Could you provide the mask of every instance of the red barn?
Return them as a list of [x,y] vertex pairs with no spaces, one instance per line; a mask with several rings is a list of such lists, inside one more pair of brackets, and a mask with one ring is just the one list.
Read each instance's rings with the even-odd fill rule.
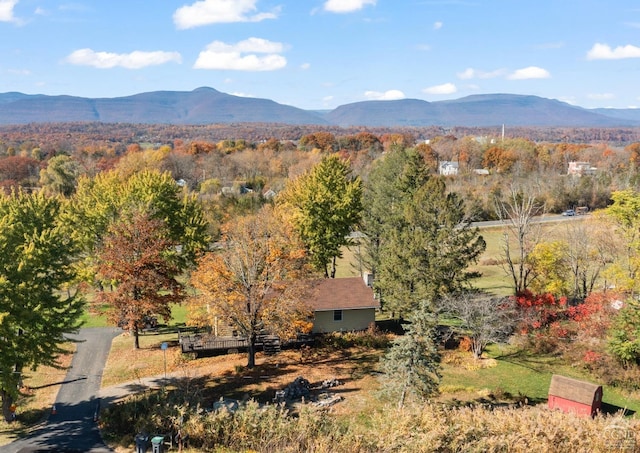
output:
[[558,375],[553,375],[551,381],[548,398],[548,407],[551,409],[559,409],[567,413],[574,413],[577,415],[589,416],[593,417],[601,409],[603,392],[602,386]]

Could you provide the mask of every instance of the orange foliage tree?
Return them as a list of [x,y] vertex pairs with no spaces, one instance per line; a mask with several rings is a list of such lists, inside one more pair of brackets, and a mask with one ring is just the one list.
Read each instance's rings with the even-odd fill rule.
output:
[[257,337],[263,333],[277,334],[284,338],[293,338],[298,321],[307,320],[311,313],[302,300],[302,280],[307,274],[308,267],[303,245],[295,235],[292,229],[272,207],[266,205],[257,213],[234,221],[224,226],[220,248],[202,257],[197,268],[191,275],[191,283],[200,293],[191,299],[189,309],[190,323],[198,325],[214,325],[216,319],[226,320],[244,337],[249,340],[247,367],[254,368]]
[[497,146],[493,146],[485,152],[482,164],[486,168],[493,169],[501,173],[509,171],[516,161],[516,157],[511,150],[506,150]]
[[176,279],[181,270],[174,258],[177,243],[168,237],[168,233],[159,220],[153,219],[144,212],[135,212],[130,216],[124,216],[110,227],[109,231],[98,254],[98,274],[104,281],[113,285],[113,290],[99,292],[96,302],[109,305],[108,316],[110,321],[130,331],[134,338],[134,348],[139,349],[139,330],[145,325],[147,318],[157,315],[168,321],[171,317],[171,304],[181,302],[184,298],[184,286]]

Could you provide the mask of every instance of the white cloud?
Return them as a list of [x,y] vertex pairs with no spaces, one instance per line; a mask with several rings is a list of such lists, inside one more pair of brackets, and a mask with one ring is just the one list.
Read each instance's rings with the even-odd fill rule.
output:
[[562,96],[557,99],[563,102],[565,102],[572,105],[578,105],[575,97],[571,96]]
[[189,5],[183,6],[177,9],[173,16],[174,23],[178,29],[186,29],[216,23],[251,22],[258,22],[267,19],[272,19],[277,18],[278,10],[271,12],[257,12],[256,4],[258,0],[201,0]]
[[493,71],[487,72],[479,70],[472,68],[467,68],[466,70],[457,74],[458,78],[463,80],[476,79],[487,79],[499,77],[505,74],[506,71],[503,69],[498,69]]
[[31,75],[31,71],[27,69],[9,69],[6,71],[10,74],[14,75],[27,76]]
[[363,94],[367,99],[374,100],[395,100],[404,99],[405,95],[402,91],[398,90],[388,90],[384,92],[371,91],[367,91]]
[[422,92],[429,94],[439,94],[437,95],[452,94],[457,92],[457,87],[452,83],[447,83],[438,85],[422,89]]
[[631,45],[619,46],[613,49],[607,44],[596,43],[587,53],[587,59],[592,60],[609,59],[607,60],[615,59],[640,58],[640,47]]
[[588,98],[594,100],[607,100],[612,99],[616,96],[615,95],[611,93],[594,93],[586,95]]
[[542,68],[534,66],[530,66],[525,68],[519,69],[508,75],[507,78],[510,80],[541,79],[549,78],[551,77],[550,73],[546,70]]
[[12,22],[16,20],[13,14],[13,10],[15,6],[18,2],[18,0],[0,0],[0,22]]
[[325,11],[336,13],[347,13],[356,11],[362,9],[367,5],[375,5],[377,0],[327,0],[323,7]]
[[311,65],[310,63],[304,63],[300,65],[300,67],[302,70],[306,70],[310,69]]
[[444,22],[438,21],[433,24],[433,28],[434,30],[438,30],[442,28]]
[[126,54],[119,54],[108,52],[97,52],[88,48],[73,51],[70,55],[66,57],[65,61],[75,65],[90,66],[102,69],[121,67],[129,69],[139,69],[144,67],[164,64],[170,62],[181,63],[181,55],[177,52],[151,51],[153,52],[136,51]]
[[[202,69],[230,70],[251,71],[268,71],[280,69],[286,66],[287,62],[285,58],[280,53],[285,49],[282,43],[274,42],[259,38],[252,38],[233,44],[229,44],[219,41],[215,41],[208,45],[205,50],[201,51],[193,68]],[[263,56],[259,56],[255,54],[266,54]]]

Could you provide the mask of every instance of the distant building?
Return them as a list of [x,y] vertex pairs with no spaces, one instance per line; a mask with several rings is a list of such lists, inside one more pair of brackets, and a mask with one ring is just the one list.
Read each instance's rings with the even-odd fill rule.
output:
[[274,190],[270,189],[269,189],[263,193],[263,197],[268,200],[269,200],[273,199],[276,195],[276,193]]
[[449,176],[453,175],[457,175],[459,170],[459,163],[456,161],[441,161],[439,164],[439,174],[442,175]]
[[594,175],[598,169],[596,167],[592,167],[589,162],[579,162],[575,161],[573,162],[569,162],[568,175],[580,176],[587,175]]

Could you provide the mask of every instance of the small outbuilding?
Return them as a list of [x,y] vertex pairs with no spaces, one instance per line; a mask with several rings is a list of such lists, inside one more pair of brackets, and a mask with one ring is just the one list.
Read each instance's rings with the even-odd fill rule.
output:
[[599,385],[559,375],[553,375],[550,384],[548,398],[548,407],[551,409],[559,409],[564,412],[585,416],[595,416],[597,412],[601,410],[602,404],[603,390],[601,385]]

